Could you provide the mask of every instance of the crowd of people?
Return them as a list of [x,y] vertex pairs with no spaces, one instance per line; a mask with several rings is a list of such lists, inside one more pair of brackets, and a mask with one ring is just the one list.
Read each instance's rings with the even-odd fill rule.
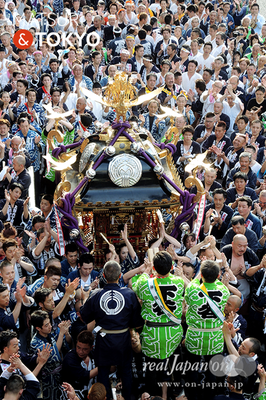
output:
[[[121,399],[147,399],[193,400],[265,398],[266,360],[266,151],[264,130],[266,122],[266,23],[256,0],[195,0],[191,2],[180,0],[42,0],[0,0],[0,292],[0,387],[2,398],[10,400],[42,398],[46,400]],[[47,106],[57,113],[73,112],[70,116],[61,118],[57,128],[63,135],[63,144],[68,145],[88,137],[116,121],[116,110],[84,96],[82,87],[101,97],[109,83],[119,71],[124,72],[140,96],[161,88],[161,92],[151,100],[128,110],[127,119],[146,131],[151,142],[176,144],[173,158],[183,183],[188,175],[186,167],[198,154],[206,152],[206,166],[197,172],[207,194],[202,227],[182,230],[176,239],[167,233],[168,220],[160,224],[158,236],[149,242],[148,258],[140,261],[124,225],[119,249],[110,244],[105,253],[105,265],[95,266],[93,251],[84,253],[73,240],[66,243],[64,255],[60,246],[56,223],[57,214],[53,199],[55,189],[60,180],[58,173],[47,165],[44,157],[50,152],[48,136],[57,122],[47,118]],[[20,28],[31,32],[34,41],[26,50],[14,46],[13,36]],[[176,113],[170,118],[161,118],[166,106]],[[28,192],[33,186],[36,207]],[[233,356],[226,369],[222,360],[227,360]],[[217,361],[220,374],[214,367]]]

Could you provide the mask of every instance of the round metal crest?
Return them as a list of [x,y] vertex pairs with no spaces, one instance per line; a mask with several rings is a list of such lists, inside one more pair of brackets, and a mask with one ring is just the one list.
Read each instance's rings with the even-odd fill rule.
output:
[[140,180],[142,173],[142,168],[141,163],[138,158],[132,155],[128,154],[122,154],[113,158],[109,165],[108,170],[109,176],[112,182],[121,187],[130,187],[136,184]]

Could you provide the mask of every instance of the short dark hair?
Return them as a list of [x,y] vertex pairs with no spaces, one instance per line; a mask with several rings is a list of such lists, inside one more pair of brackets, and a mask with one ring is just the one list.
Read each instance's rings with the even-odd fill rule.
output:
[[79,261],[80,267],[85,263],[90,264],[90,263],[94,264],[94,258],[89,252],[85,252],[87,253],[84,253],[80,256]]
[[255,352],[253,353],[258,354],[260,350],[261,346],[261,344],[259,340],[257,338],[249,337],[248,339],[251,341],[252,345],[251,349],[250,347],[250,352]]
[[250,197],[246,196],[242,196],[238,198],[238,202],[246,202],[249,208],[250,207],[252,206],[252,201]]
[[10,247],[14,247],[13,246],[17,247],[17,241],[14,239],[8,239],[10,240],[6,240],[3,244],[3,250],[6,254],[6,250]]
[[9,190],[13,191],[14,189],[19,188],[21,191],[22,193],[24,189],[24,187],[22,186],[23,185],[17,182],[13,182],[9,187]]
[[[50,94],[51,95],[52,95],[56,92],[59,92],[61,95],[61,89],[58,87],[53,87],[52,89],[51,87]],[[51,196],[50,194],[49,196]]]
[[245,115],[240,115],[240,116],[236,118],[236,122],[238,122],[240,120],[244,120],[244,121],[247,125],[249,121],[247,116]]
[[41,200],[45,200],[48,201],[52,206],[53,204],[53,196],[49,194],[46,194],[42,196]]
[[0,272],[2,272],[3,268],[6,267],[11,266],[9,265],[13,266],[13,264],[6,259],[7,260],[2,261],[0,264]]
[[226,123],[223,121],[219,121],[216,125],[218,127],[222,127],[226,132],[227,128]]
[[28,86],[28,81],[25,79],[21,78],[17,80],[17,84],[19,82],[23,84],[27,90]]
[[45,77],[49,77],[51,80],[52,81],[53,80],[51,74],[47,73],[43,73],[40,78],[41,82],[42,82]]
[[195,82],[195,88],[201,90],[199,91],[204,92],[206,89],[206,85],[203,79],[197,79]]
[[194,134],[194,128],[190,125],[186,125],[182,130],[182,135],[186,134],[184,133],[186,132],[190,132],[193,136]]
[[201,273],[207,284],[208,283],[213,283],[218,277],[220,270],[218,263],[214,261],[210,260],[206,260],[201,263],[201,268],[200,266]]
[[47,319],[49,319],[49,314],[45,311],[41,310],[37,310],[31,314],[31,318],[30,322],[33,327],[37,328],[42,328],[43,326],[44,321]]
[[235,215],[237,216],[233,216],[231,220],[231,225],[234,226],[238,224],[242,225],[242,227],[245,223],[245,221],[243,217],[239,215]]
[[26,387],[25,381],[24,381],[23,377],[18,374],[12,374],[8,380],[6,384],[5,393],[11,393],[17,395],[20,391]]
[[195,14],[196,10],[195,5],[192,4],[188,6],[187,9],[188,12],[194,12]]
[[44,275],[48,278],[50,278],[50,277],[55,275],[57,276],[61,276],[62,274],[61,267],[53,266],[55,265],[52,265],[48,266],[45,270],[45,271]]
[[74,242],[70,242],[72,243],[68,243],[65,247],[65,254],[66,256],[68,252],[75,252],[77,251],[78,253],[78,247],[76,243]]
[[94,341],[94,337],[93,333],[87,330],[80,332],[77,337],[77,342],[83,343],[84,344],[88,344],[91,348],[93,345]]
[[32,226],[33,226],[38,223],[45,223],[45,218],[43,216],[39,215],[35,215],[32,220]]
[[188,62],[188,64],[192,63],[197,67],[198,66],[198,62],[196,60],[192,59]]
[[170,272],[172,265],[172,259],[169,253],[165,251],[161,251],[157,253],[156,253],[153,260],[154,267],[157,272],[161,275],[166,275]]
[[222,194],[225,199],[227,198],[227,194],[226,190],[225,190],[222,188],[216,188],[213,192],[213,198],[215,194]]
[[37,289],[34,295],[34,298],[37,305],[39,305],[39,303],[44,303],[46,299],[52,292],[52,290],[47,288],[41,288]]
[[210,74],[211,77],[213,75],[213,71],[209,68],[204,68],[203,72],[206,72]]
[[204,46],[202,47],[210,46],[212,50],[213,48],[213,46],[211,42],[209,41],[210,42],[205,42]]
[[248,178],[247,174],[244,173],[240,171],[239,171],[235,173],[233,177],[233,179],[234,183],[236,179],[241,179],[245,180],[246,183],[248,179]]
[[4,352],[4,348],[9,346],[10,341],[13,339],[18,337],[17,333],[13,331],[7,330],[6,331],[2,331],[0,334],[0,352],[2,353]]
[[28,95],[30,92],[34,92],[37,97],[37,92],[34,88],[30,88],[26,90],[26,97],[28,97]]

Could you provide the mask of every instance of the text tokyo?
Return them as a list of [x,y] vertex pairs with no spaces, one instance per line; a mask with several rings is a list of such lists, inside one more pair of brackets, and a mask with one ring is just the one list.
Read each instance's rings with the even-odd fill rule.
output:
[[[64,32],[60,34],[55,32],[50,32],[52,33],[47,34],[43,32],[36,32],[35,37],[39,38],[39,45],[42,46],[43,42],[43,40],[46,40],[48,45],[51,47],[55,47],[59,45],[61,43],[62,47],[66,48],[70,46],[73,46],[73,44],[70,40],[71,37],[76,36],[78,40],[79,47],[82,47],[82,40],[86,34],[86,32],[84,32],[81,36],[76,32],[66,33]],[[94,48],[95,47],[100,43],[100,36],[95,32],[90,32],[87,36],[86,41],[88,45],[89,46]],[[97,40],[91,43],[91,39]]]

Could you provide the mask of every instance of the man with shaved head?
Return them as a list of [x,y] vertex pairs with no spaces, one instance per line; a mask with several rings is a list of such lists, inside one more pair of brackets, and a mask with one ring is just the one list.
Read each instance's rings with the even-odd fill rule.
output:
[[25,200],[28,196],[28,189],[31,183],[31,178],[29,174],[26,170],[25,167],[26,161],[24,156],[22,155],[17,155],[13,160],[13,169],[5,175],[4,180],[3,178],[4,184],[4,186],[10,187],[10,185],[14,182],[20,183],[23,187],[24,189],[21,196],[21,199]]
[[245,339],[247,326],[247,322],[243,316],[237,313],[240,308],[242,304],[242,302],[241,298],[235,295],[231,295],[228,299],[224,309],[225,319],[228,322],[234,323],[233,324],[235,330],[233,338],[232,336],[232,341],[236,348],[237,347],[242,343],[242,341]]
[[243,296],[244,300],[248,299],[250,292],[250,288],[249,284],[245,278],[244,273],[251,267],[255,266],[259,264],[259,260],[257,256],[253,250],[248,247],[247,238],[241,234],[236,234],[233,239],[232,244],[224,246],[223,251],[227,259],[229,265],[233,273],[236,277],[239,284],[238,289]]

